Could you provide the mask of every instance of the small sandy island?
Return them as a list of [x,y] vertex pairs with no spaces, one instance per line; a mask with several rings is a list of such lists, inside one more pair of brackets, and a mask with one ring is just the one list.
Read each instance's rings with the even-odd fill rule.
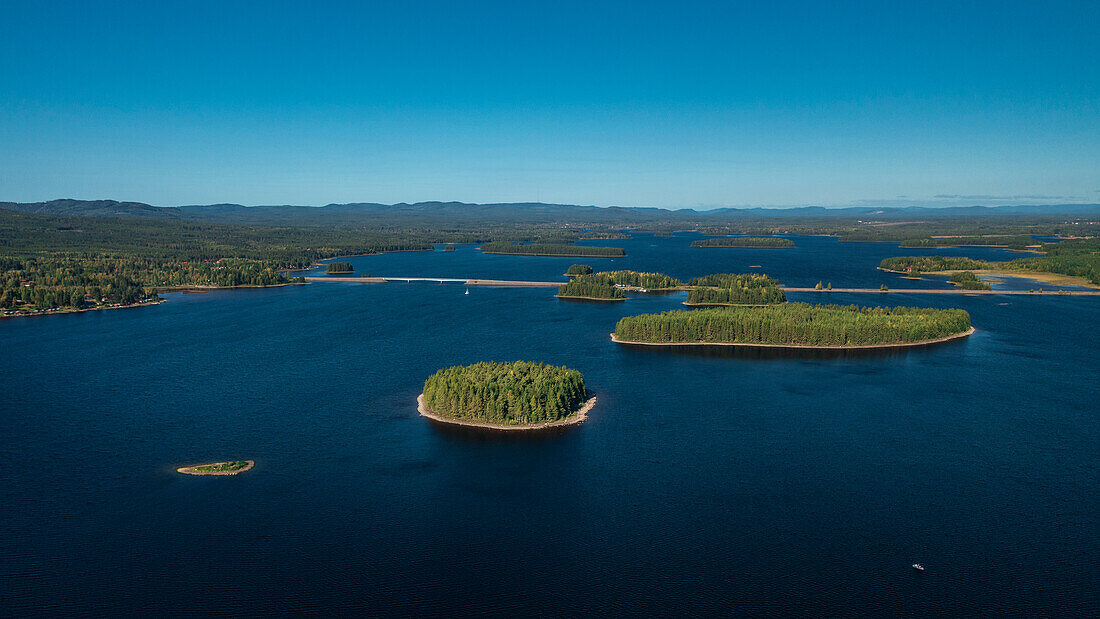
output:
[[926,346],[965,338],[977,331],[973,326],[967,331],[940,338],[915,342],[890,343],[863,345],[830,345],[824,346],[792,344],[777,344],[726,342],[707,342],[703,341],[691,342],[642,342],[619,340],[613,332],[610,337],[615,343],[630,345],[666,347],[691,346],[712,346],[803,350],[852,350],[875,349],[891,349]]
[[214,475],[218,476],[225,475],[235,475],[249,470],[253,468],[256,463],[252,460],[234,461],[220,462],[181,467],[175,469],[179,473],[193,475]]
[[594,396],[589,399],[573,414],[568,417],[557,421],[533,424],[495,424],[482,422],[452,419],[439,416],[428,409],[424,401],[423,393],[417,397],[418,411],[421,415],[433,421],[445,424],[505,431],[527,431],[547,429],[581,423],[587,419],[587,413],[594,407],[597,398]]

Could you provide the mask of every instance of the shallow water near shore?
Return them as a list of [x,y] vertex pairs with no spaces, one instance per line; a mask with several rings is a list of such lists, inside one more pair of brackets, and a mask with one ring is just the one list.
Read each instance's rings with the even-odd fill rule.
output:
[[[0,502],[0,615],[251,614],[311,611],[411,615],[685,615],[810,613],[823,616],[1009,613],[1036,615],[1081,615],[1096,609],[1100,462],[1097,375],[1100,371],[1100,298],[796,293],[792,301],[965,308],[978,331],[965,340],[925,348],[840,354],[651,350],[615,345],[608,336],[623,315],[682,308],[685,294],[635,295],[619,304],[561,302],[551,288],[466,288],[460,284],[324,284],[166,296],[167,303],[147,308],[0,321],[1,463],[6,479]],[[796,249],[772,250],[688,248],[696,234],[589,242],[627,248],[628,256],[612,260],[481,255],[474,247],[349,258],[359,274],[561,281],[568,264],[661,271],[683,278],[719,271],[761,271],[791,286],[947,288],[945,277],[912,282],[874,268],[890,255],[941,254],[998,260],[1023,255],[993,248],[899,249],[896,245],[796,236]],[[507,434],[438,426],[418,416],[415,399],[428,375],[446,365],[515,359],[542,360],[579,369],[599,400],[585,423],[540,434]],[[237,476],[195,477],[175,473],[176,466],[235,459],[255,459],[255,468]]]

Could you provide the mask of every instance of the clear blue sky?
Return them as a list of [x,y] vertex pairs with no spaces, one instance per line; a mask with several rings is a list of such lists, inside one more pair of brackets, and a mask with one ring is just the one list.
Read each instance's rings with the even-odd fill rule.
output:
[[260,204],[443,200],[551,202],[703,208],[729,205],[970,204],[1100,202],[1100,2],[723,2],[719,3],[467,2],[0,2],[0,200],[32,201],[62,197],[126,199],[165,205],[229,202]]

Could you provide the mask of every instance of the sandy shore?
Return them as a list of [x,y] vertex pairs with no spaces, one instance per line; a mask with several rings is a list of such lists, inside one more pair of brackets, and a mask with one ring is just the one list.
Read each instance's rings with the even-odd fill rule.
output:
[[775,344],[724,342],[679,342],[667,343],[641,342],[621,340],[617,338],[614,333],[610,334],[612,341],[620,344],[631,345],[665,347],[690,346],[712,346],[804,350],[854,350],[877,349],[893,349],[926,346],[966,338],[977,330],[971,327],[968,331],[937,339],[908,343],[897,343],[862,345],[830,345],[824,346],[792,344]]
[[180,467],[175,470],[179,473],[200,476],[218,476],[235,475],[252,469],[256,463],[252,460],[246,460],[246,467],[231,471],[196,471],[197,468],[225,464],[228,462],[220,462],[194,465],[190,466]]
[[525,431],[540,430],[571,425],[581,423],[587,419],[587,413],[594,407],[597,398],[594,396],[587,400],[573,415],[559,421],[534,424],[522,424],[508,425],[451,419],[438,416],[429,410],[424,401],[423,393],[417,397],[418,410],[419,414],[433,421],[450,425],[462,426],[505,431]]

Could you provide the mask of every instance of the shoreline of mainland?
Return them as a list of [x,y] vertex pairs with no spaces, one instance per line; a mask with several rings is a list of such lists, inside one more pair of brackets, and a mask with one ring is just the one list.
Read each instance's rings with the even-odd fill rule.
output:
[[595,404],[597,399],[595,395],[588,399],[576,412],[565,418],[557,421],[532,424],[511,424],[511,425],[453,419],[440,416],[429,409],[424,401],[424,394],[420,393],[417,398],[417,408],[419,415],[435,422],[450,425],[502,431],[532,431],[548,429],[578,424],[584,422],[587,418],[587,413],[591,411]]
[[628,345],[666,347],[695,346],[714,346],[752,348],[802,350],[852,350],[891,349],[920,347],[943,343],[968,337],[977,331],[973,325],[969,330],[940,338],[915,342],[888,343],[883,344],[843,345],[768,344],[760,343],[726,342],[643,342],[618,339],[614,333],[610,334],[612,341],[619,344]]
[[[123,305],[114,305],[86,308],[64,308],[33,311],[22,313],[0,314],[0,319],[11,318],[40,317],[108,310],[129,309],[155,305],[158,305],[167,301],[166,299],[152,300]],[[6,310],[9,311],[20,311],[18,310]]]

